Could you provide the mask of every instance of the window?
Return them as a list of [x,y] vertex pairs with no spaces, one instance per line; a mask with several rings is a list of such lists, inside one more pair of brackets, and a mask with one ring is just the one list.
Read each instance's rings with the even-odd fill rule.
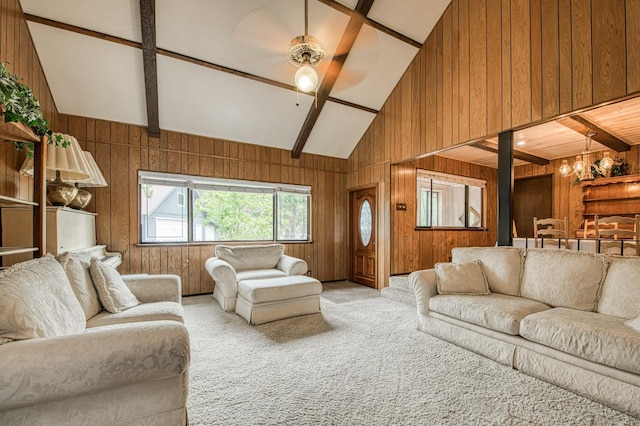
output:
[[311,188],[307,186],[272,184],[267,183],[220,179],[139,171],[141,243],[261,241],[310,241],[310,208]]
[[486,181],[483,180],[423,170],[417,170],[417,227],[442,227],[479,228],[483,226],[483,200]]

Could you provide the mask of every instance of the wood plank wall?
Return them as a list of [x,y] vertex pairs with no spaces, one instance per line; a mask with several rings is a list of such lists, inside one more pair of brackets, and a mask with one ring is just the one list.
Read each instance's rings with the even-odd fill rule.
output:
[[[0,62],[5,62],[9,71],[22,77],[24,83],[31,89],[40,103],[45,116],[50,123],[50,128],[56,128],[58,117],[58,112],[41,66],[18,0],[0,0]],[[28,200],[32,200],[32,180],[19,175],[18,171],[25,158],[24,154],[15,150],[12,143],[4,142],[0,144],[0,194],[7,196]]]
[[[553,216],[558,218],[567,217],[569,221],[569,230],[576,230],[583,227],[583,220],[584,206],[582,202],[582,190],[580,184],[575,182],[575,176],[564,178],[561,177],[558,171],[563,160],[567,160],[570,165],[575,161],[575,156],[562,158],[551,160],[549,164],[545,166],[535,165],[531,164],[514,167],[514,179],[518,179],[549,174],[553,175],[553,193],[552,208]],[[629,162],[631,169],[629,174],[636,174],[640,173],[640,145],[632,145],[630,152],[620,153]],[[594,152],[591,158],[601,158],[600,152]]]
[[[392,192],[391,201],[391,275],[403,274],[422,269],[432,268],[435,263],[450,261],[451,248],[465,246],[483,246],[494,245],[497,237],[497,170],[477,165],[436,156],[391,165]],[[482,231],[470,230],[416,230],[416,169],[430,170],[487,180],[485,194],[484,215],[487,230]],[[404,211],[394,210],[396,203],[405,203],[408,208]]]
[[204,268],[204,262],[213,255],[215,246],[210,244],[144,247],[139,247],[138,225],[137,170],[145,170],[214,177],[307,185],[312,187],[312,243],[286,244],[286,253],[307,260],[313,276],[322,281],[347,279],[346,228],[346,160],[306,154],[299,159],[292,159],[289,151],[162,130],[160,138],[149,138],[144,127],[61,114],[58,130],[75,136],[83,147],[93,154],[110,187],[90,189],[94,196],[87,210],[97,212],[97,239],[100,244],[107,244],[108,250],[122,252],[124,261],[118,270],[122,273],[176,274],[181,276],[184,295],[210,293],[214,284]]
[[[429,36],[349,159],[349,181],[364,185],[377,182],[392,184],[392,174],[371,173],[371,169],[390,170],[389,165],[402,162],[474,140],[480,140],[511,128],[522,127],[580,109],[637,93],[640,89],[640,0],[453,0]],[[406,254],[413,250],[412,241],[405,239],[404,245],[393,248]],[[391,239],[392,228],[378,229],[378,235],[386,235]],[[385,202],[390,203],[395,195],[391,193]],[[402,270],[394,265],[391,270]]]

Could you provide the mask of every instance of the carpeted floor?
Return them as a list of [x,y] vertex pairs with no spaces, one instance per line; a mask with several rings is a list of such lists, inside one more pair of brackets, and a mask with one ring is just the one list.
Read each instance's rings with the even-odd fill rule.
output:
[[415,308],[382,298],[375,290],[345,282],[324,285],[321,304],[322,313],[251,326],[234,313],[225,313],[210,295],[184,298],[186,323],[191,335],[192,354],[188,408],[191,425],[558,425],[640,425],[640,421],[619,412],[513,370],[482,357],[417,331]]

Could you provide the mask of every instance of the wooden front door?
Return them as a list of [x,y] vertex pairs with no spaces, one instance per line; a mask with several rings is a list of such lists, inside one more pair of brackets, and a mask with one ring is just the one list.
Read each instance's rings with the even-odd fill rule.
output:
[[374,187],[350,192],[350,242],[349,247],[350,263],[350,272],[349,277],[350,281],[371,287],[376,289],[376,270],[377,266],[376,255],[376,231],[377,227],[376,214],[376,188]]

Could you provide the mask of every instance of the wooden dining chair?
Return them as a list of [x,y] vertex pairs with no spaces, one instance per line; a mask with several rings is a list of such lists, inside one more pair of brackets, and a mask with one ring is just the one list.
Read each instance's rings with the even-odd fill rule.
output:
[[539,247],[539,243],[538,240],[541,239],[540,247],[544,246],[544,240],[550,239],[555,241],[554,246],[560,247],[569,248],[568,239],[568,221],[566,216],[562,219],[550,218],[539,219],[536,217],[533,218],[534,239],[535,247]]
[[640,215],[637,214],[633,217],[619,216],[599,217],[598,215],[594,216],[596,237],[600,253],[611,253],[623,255],[631,253],[633,255],[640,256],[640,244],[639,240],[640,230]]
[[585,219],[584,222],[582,233],[582,237],[583,239],[596,238],[595,224],[595,220],[596,219],[592,220]]

